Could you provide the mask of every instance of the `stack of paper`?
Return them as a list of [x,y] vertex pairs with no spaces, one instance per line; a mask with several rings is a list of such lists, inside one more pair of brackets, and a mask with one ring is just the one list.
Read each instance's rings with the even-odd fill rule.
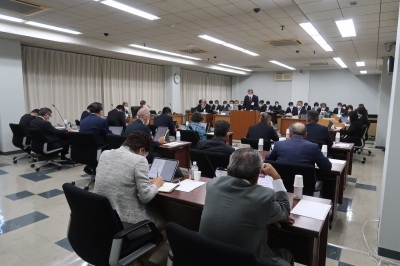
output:
[[264,187],[268,187],[272,189],[273,189],[272,180],[273,180],[271,176],[259,176],[258,181],[258,185],[260,185]]
[[329,211],[331,207],[331,205],[316,202],[312,201],[308,201],[303,199],[298,202],[296,206],[292,209],[291,214],[295,214],[319,220],[325,220],[326,216]]
[[190,192],[198,187],[199,187],[206,183],[206,182],[190,180],[191,179],[187,179],[179,183],[179,187],[175,190],[186,192]]

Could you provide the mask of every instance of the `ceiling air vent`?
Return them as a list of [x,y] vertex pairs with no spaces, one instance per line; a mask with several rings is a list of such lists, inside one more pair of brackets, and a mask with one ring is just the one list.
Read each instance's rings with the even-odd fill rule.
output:
[[298,40],[294,39],[289,39],[287,40],[280,40],[268,41],[267,43],[273,46],[288,46],[295,45],[299,45],[303,44]]
[[2,10],[22,15],[31,15],[42,11],[48,9],[48,7],[39,4],[26,0],[1,0],[0,3],[0,10]]
[[310,66],[329,66],[329,63],[325,62],[315,62],[313,63],[309,63]]
[[254,69],[259,69],[264,68],[262,66],[258,65],[253,65],[249,66],[243,66],[243,68]]
[[275,74],[275,81],[291,81],[292,79],[292,74],[290,73],[278,73],[280,74]]
[[178,51],[181,52],[189,54],[198,54],[207,52],[204,50],[202,50],[198,48],[186,48],[188,49],[183,49]]

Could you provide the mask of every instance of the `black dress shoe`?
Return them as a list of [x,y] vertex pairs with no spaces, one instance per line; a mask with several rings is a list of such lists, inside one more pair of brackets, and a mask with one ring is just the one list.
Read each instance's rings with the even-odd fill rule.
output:
[[93,173],[90,167],[86,166],[85,165],[84,169],[83,169],[86,174],[90,175],[94,174]]

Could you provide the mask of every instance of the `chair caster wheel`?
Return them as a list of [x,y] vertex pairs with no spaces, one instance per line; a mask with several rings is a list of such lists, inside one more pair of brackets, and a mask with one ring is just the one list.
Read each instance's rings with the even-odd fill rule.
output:
[[60,166],[58,166],[57,169],[60,170],[63,168]]
[[39,160],[36,158],[34,158],[33,161],[36,162]]
[[13,161],[14,160],[18,157],[13,157]]
[[371,151],[368,151],[368,155],[371,155]]
[[75,185],[75,182],[71,182],[72,185]]
[[31,168],[34,168],[35,166],[35,164],[31,164]]
[[86,186],[85,185],[84,190],[88,191],[90,189],[88,188],[90,187]]
[[16,164],[17,162],[17,160],[13,160],[13,163]]
[[40,171],[40,168],[37,168],[35,169],[37,173],[38,172]]
[[365,164],[365,161],[360,162],[363,164]]

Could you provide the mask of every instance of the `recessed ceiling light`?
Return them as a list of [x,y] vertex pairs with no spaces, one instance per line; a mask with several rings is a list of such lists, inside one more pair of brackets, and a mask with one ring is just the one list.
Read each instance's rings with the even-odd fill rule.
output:
[[314,39],[325,51],[333,51],[333,50],[327,43],[310,22],[306,22],[308,23],[302,23],[298,24]]
[[161,18],[149,13],[145,12],[140,10],[121,3],[111,0],[104,0],[106,1],[102,1],[101,3],[115,8],[132,14],[138,16],[151,20],[156,20]]
[[354,26],[353,20],[352,19],[349,19],[345,20],[341,20],[335,21],[338,28],[343,38],[344,37],[352,37],[356,36],[356,32]]
[[360,67],[365,66],[365,62],[363,61],[359,61],[357,62],[356,63],[357,67]]
[[79,32],[62,28],[57,27],[45,24],[35,22],[31,21],[27,21],[24,23],[30,25],[34,26],[48,29],[63,32],[78,35],[83,33]]
[[207,35],[199,35],[198,37],[205,39],[209,41],[223,45],[232,49],[234,49],[250,55],[255,56],[259,56],[259,55],[255,53],[237,46],[226,42],[215,38]]
[[22,19],[17,18],[4,15],[0,15],[0,19],[9,21],[21,23],[25,21]]
[[161,53],[170,55],[175,56],[191,59],[196,60],[202,60],[201,58],[193,57],[180,54],[167,51],[153,48],[144,46],[142,45],[130,44],[131,47],[133,47],[145,50]]
[[341,58],[337,57],[334,57],[336,58],[332,58],[343,68],[347,68],[347,67],[344,63]]
[[360,73],[363,74],[367,74],[367,71],[365,70],[361,70]]
[[289,69],[292,70],[297,70],[295,68],[291,67],[277,61],[273,60],[272,60],[268,62],[273,63]]
[[253,70],[237,67],[225,64],[219,63],[218,65],[227,67],[231,68],[245,71],[250,72]]

